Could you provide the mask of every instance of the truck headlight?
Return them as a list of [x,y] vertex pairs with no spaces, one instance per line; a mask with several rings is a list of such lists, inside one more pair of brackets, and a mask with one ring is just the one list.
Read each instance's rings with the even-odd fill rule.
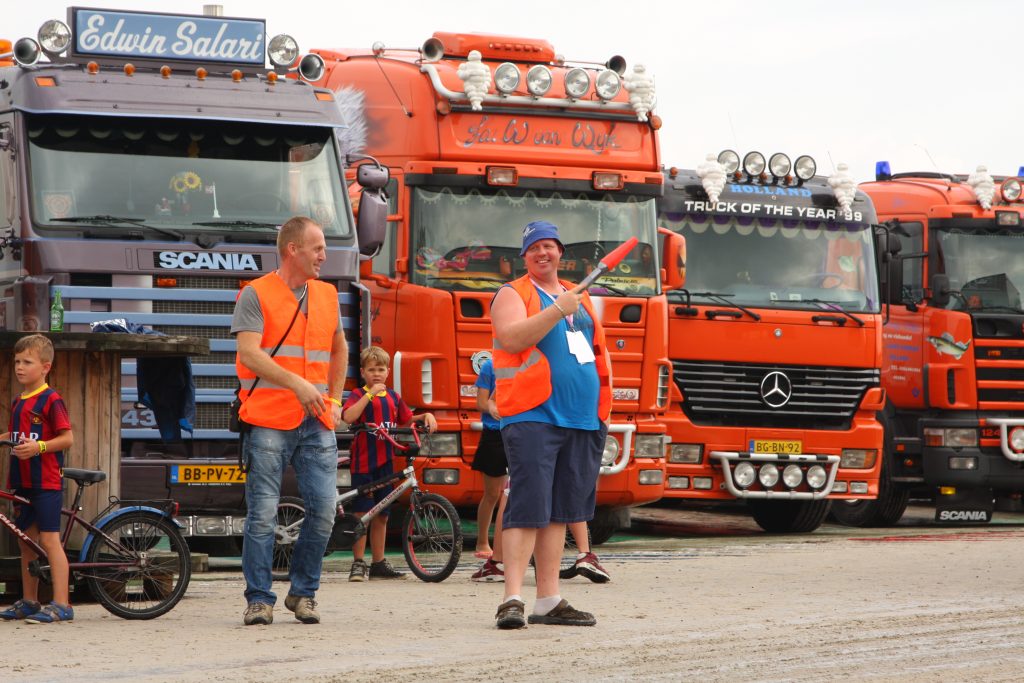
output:
[[808,468],[806,475],[808,486],[814,490],[818,490],[822,489],[827,481],[827,473],[824,467],[820,465],[813,465]]
[[427,435],[421,435],[421,447],[420,454],[433,457],[448,456],[459,456],[459,434],[455,433],[435,433]]
[[752,485],[756,477],[756,471],[753,465],[749,462],[742,462],[736,465],[733,474],[736,484],[741,488],[747,488]]
[[1009,434],[1009,444],[1013,450],[1019,452],[1024,451],[1024,427],[1015,427]]
[[660,470],[654,469],[656,470],[641,470],[639,473],[639,483],[642,485],[647,485],[662,484],[664,473]]
[[771,488],[777,484],[779,479],[779,470],[777,466],[771,463],[767,463],[762,465],[758,473],[758,479],[763,487],[767,489]]
[[665,454],[666,436],[659,434],[643,434],[636,437],[634,457],[639,458],[663,458]]
[[351,474],[350,470],[346,468],[347,469],[337,469],[336,486],[339,488],[351,488]]
[[973,428],[924,428],[925,445],[935,447],[976,447],[978,444],[978,436],[977,429]]
[[459,483],[459,472],[455,469],[429,468],[423,470],[423,480],[424,484],[437,484],[454,485]]
[[702,459],[703,444],[689,444],[673,443],[670,447],[669,463],[699,464]]
[[863,469],[870,469],[874,467],[877,456],[877,451],[872,449],[844,449],[841,451],[840,468]]
[[620,448],[618,441],[612,436],[608,435],[606,438],[605,444],[601,460],[601,464],[606,466],[611,465],[619,454]]
[[782,476],[783,482],[788,488],[792,489],[799,486],[803,479],[803,472],[799,466],[795,464],[790,464],[784,468]]

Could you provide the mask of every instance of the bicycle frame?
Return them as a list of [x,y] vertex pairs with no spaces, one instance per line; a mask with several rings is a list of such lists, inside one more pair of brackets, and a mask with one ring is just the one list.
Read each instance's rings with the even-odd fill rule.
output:
[[363,515],[359,519],[364,526],[382,511],[387,508],[406,491],[410,489],[418,490],[418,483],[412,465],[408,465],[402,471],[374,481],[337,496],[335,504],[339,506],[348,501],[371,492],[400,479],[404,479],[401,484]]

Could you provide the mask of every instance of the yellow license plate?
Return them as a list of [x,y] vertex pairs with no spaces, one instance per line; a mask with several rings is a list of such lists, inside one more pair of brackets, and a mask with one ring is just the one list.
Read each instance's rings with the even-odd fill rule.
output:
[[245,483],[245,475],[237,466],[225,465],[173,465],[170,471],[170,484],[201,484],[224,483]]
[[802,442],[794,440],[751,440],[750,445],[750,452],[756,454],[802,454]]

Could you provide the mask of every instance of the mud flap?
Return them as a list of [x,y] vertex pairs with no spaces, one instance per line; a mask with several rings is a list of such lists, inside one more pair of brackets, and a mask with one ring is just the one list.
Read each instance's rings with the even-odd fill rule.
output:
[[951,493],[938,493],[936,500],[935,522],[947,524],[985,524],[991,521],[994,508],[994,495],[992,489],[973,489],[957,490]]

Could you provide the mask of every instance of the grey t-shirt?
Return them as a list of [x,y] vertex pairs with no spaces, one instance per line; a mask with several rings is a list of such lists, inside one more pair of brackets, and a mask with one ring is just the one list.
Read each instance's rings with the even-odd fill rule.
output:
[[[242,289],[234,309],[230,333],[234,335],[241,331],[250,331],[262,334],[264,326],[264,319],[256,291],[253,287],[247,286]],[[291,289],[297,302],[305,287]],[[302,300],[301,310],[304,315],[307,311],[308,296]],[[335,334],[343,330],[339,306],[338,324]],[[294,309],[290,310],[294,314]]]

